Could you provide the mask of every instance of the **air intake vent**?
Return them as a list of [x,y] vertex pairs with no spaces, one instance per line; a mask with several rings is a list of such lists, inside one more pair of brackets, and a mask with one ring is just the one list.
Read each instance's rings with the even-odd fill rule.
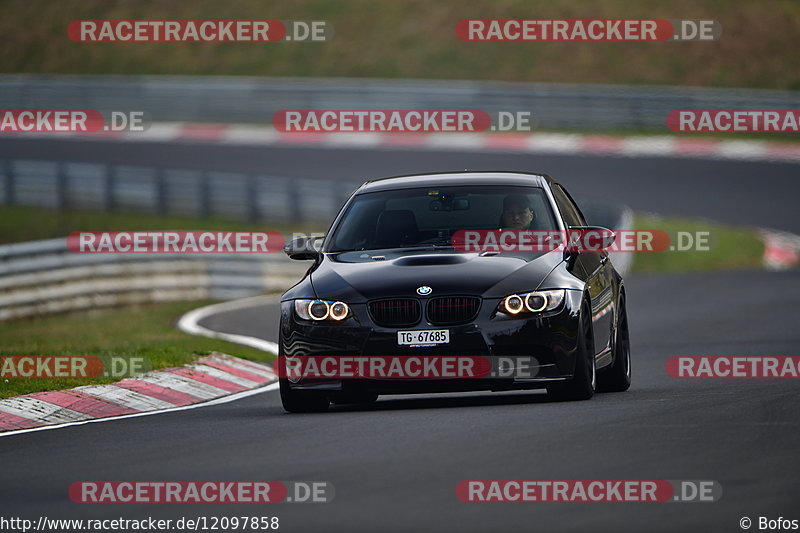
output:
[[443,325],[450,325],[468,322],[474,319],[480,307],[480,299],[476,297],[458,296],[451,297],[440,297],[431,299],[428,303],[427,310],[428,319],[432,324]]
[[390,299],[371,302],[369,305],[369,310],[372,317],[376,324],[386,327],[399,327],[415,325],[420,319],[421,312],[419,302],[414,299]]

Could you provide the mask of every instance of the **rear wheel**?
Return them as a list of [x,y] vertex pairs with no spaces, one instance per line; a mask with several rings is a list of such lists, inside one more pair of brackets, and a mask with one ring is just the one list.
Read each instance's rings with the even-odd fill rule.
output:
[[620,295],[618,324],[615,332],[614,353],[613,362],[610,368],[600,374],[598,384],[598,390],[605,392],[621,392],[629,389],[631,382],[631,372],[630,347],[628,323],[624,295]]
[[573,378],[565,383],[561,383],[547,388],[548,394],[558,400],[570,401],[575,400],[586,400],[591,398],[595,392],[597,376],[596,371],[593,330],[590,306],[585,300],[581,308],[578,342]]
[[281,401],[285,410],[291,413],[300,413],[319,412],[326,411],[330,403],[325,393],[318,391],[309,391],[292,389],[287,379],[281,378],[279,381]]

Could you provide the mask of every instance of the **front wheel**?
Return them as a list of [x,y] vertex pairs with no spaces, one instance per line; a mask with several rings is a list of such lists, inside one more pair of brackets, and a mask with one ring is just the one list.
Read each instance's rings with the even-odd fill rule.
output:
[[280,378],[279,383],[281,400],[284,408],[287,412],[294,413],[299,413],[322,412],[327,410],[330,402],[325,394],[319,391],[314,391],[296,390],[291,388],[287,379]]
[[572,401],[577,400],[588,400],[594,395],[597,377],[591,309],[587,301],[584,301],[581,308],[578,341],[576,353],[575,368],[572,379],[565,383],[561,383],[547,388],[548,394],[558,400]]
[[600,374],[598,384],[598,390],[605,392],[620,392],[628,390],[631,384],[631,370],[629,333],[627,316],[624,296],[621,295],[619,302],[619,314],[617,327],[615,331],[614,354],[612,365],[605,371]]

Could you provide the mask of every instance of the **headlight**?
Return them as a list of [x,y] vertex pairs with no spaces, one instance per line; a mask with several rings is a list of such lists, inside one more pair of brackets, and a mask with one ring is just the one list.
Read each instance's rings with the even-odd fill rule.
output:
[[349,312],[349,307],[345,303],[337,301],[330,305],[329,316],[333,319],[338,321],[342,320],[348,316]]
[[535,291],[527,293],[515,294],[510,295],[503,299],[498,307],[498,311],[513,316],[524,314],[542,313],[552,311],[558,309],[564,300],[565,294],[565,289],[554,289],[556,290]]
[[501,304],[505,311],[509,314],[515,315],[519,313],[523,310],[523,298],[518,295],[514,294],[509,296],[504,299],[502,304]]
[[342,321],[350,315],[350,311],[349,306],[345,303],[340,301],[314,300],[302,299],[304,300],[295,300],[294,306],[296,314],[301,318],[306,320],[323,321],[328,320],[337,321]]

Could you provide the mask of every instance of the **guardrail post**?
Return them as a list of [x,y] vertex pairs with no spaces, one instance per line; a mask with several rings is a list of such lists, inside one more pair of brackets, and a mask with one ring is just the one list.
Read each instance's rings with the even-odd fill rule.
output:
[[210,215],[210,177],[207,171],[201,172],[199,187],[199,216],[205,218]]
[[633,115],[630,121],[636,128],[642,128],[645,126],[642,114],[642,103],[638,97],[633,99]]
[[303,222],[304,218],[304,213],[302,204],[300,200],[299,186],[300,180],[290,178],[289,183],[288,191],[290,211],[290,219],[292,223],[298,224]]
[[249,175],[247,178],[246,188],[248,211],[247,210],[248,221],[253,222],[258,221],[261,217],[258,201],[258,183],[255,176]]
[[8,205],[12,205],[16,204],[15,187],[15,179],[13,165],[13,161],[9,160],[4,160],[4,175],[5,203]]
[[115,170],[112,165],[108,165],[105,178],[105,207],[107,211],[113,211],[115,208],[115,197],[114,193],[115,179]]
[[58,209],[64,209],[68,207],[67,194],[67,185],[68,177],[66,167],[66,163],[61,162],[57,164],[56,175],[56,205]]
[[167,214],[167,188],[165,172],[163,168],[159,167],[155,169],[156,175],[156,213],[162,215]]

